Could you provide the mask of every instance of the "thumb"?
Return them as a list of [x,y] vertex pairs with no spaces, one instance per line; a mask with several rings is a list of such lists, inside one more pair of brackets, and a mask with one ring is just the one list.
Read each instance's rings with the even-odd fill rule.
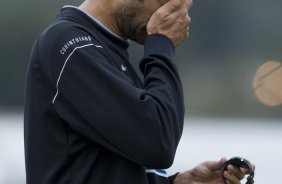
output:
[[220,170],[221,170],[224,165],[224,163],[228,160],[224,157],[223,157],[218,161],[211,161],[207,164],[207,168],[211,171],[214,172]]

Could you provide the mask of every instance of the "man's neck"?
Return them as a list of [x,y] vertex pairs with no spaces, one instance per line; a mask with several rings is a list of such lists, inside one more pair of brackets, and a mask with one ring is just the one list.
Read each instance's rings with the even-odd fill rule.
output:
[[94,17],[105,26],[112,32],[125,39],[126,39],[121,33],[118,28],[118,25],[115,17],[113,13],[115,11],[114,9],[114,5],[111,6],[110,3],[105,2],[107,1],[93,1],[89,0],[91,1],[85,1],[79,6],[79,10],[80,9]]

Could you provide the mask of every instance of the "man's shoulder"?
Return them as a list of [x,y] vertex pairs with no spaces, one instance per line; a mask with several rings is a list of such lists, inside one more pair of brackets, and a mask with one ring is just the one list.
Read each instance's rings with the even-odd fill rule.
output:
[[61,40],[66,39],[73,36],[77,36],[79,35],[84,36],[89,35],[82,25],[80,25],[77,23],[66,20],[60,20],[60,19],[54,21],[41,32],[39,36],[40,39],[46,39],[50,41],[54,40],[55,41],[57,42]]
[[99,45],[96,40],[93,36],[93,34],[83,26],[77,23],[66,20],[64,20],[58,19],[60,20],[56,20],[43,30],[38,37],[38,47],[40,50],[44,50],[44,52],[52,53],[55,52],[59,53],[59,55],[66,55],[72,51],[76,48],[81,47],[92,44],[95,45]]

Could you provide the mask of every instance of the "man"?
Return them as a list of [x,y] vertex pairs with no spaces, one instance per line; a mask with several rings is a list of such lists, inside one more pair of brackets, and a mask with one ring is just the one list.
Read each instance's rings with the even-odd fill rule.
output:
[[[63,8],[52,24],[41,33],[35,42],[32,51],[28,71],[26,87],[25,126],[25,144],[27,184],[63,184],[67,183],[80,184],[163,184],[167,183],[182,184],[213,184],[224,183],[220,170],[226,160],[222,159],[217,162],[206,162],[189,171],[168,177],[164,169],[171,166],[182,131],[184,114],[183,96],[181,82],[178,75],[177,68],[173,60],[175,47],[187,38],[190,22],[188,11],[192,4],[191,0],[86,0],[79,8],[67,6]],[[140,63],[140,69],[144,76],[144,81],[140,80],[136,72],[130,64],[127,51],[128,45],[127,38],[144,45],[144,56]],[[229,166],[224,176],[228,184],[238,184],[246,172],[240,168]]]

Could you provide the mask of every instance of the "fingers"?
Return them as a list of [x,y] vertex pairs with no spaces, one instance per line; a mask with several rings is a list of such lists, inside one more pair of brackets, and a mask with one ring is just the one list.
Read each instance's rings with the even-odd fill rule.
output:
[[192,0],[169,0],[169,1],[159,8],[151,17],[147,25],[147,31],[148,35],[152,34],[157,33],[165,35],[169,38],[171,39],[175,46],[179,45],[182,41],[186,40],[189,36],[189,30],[191,19],[188,14],[188,10],[187,8],[192,5]]
[[231,173],[227,171],[225,171],[224,174],[223,174],[226,180],[226,184],[241,184],[240,179],[239,179],[234,175]]
[[237,167],[232,165],[228,165],[227,170],[227,172],[231,174],[240,180],[242,180],[245,176],[246,172],[245,174],[245,169],[243,168]]
[[223,175],[224,175],[227,184],[240,184],[240,182],[243,178],[244,180],[245,174],[242,168],[237,167],[230,165],[227,166],[227,171],[224,171]]
[[193,3],[193,0],[185,0],[185,2],[184,2],[188,10],[192,7]]
[[[244,168],[237,167],[232,165],[228,165],[227,167],[227,171],[225,171],[223,175],[224,175],[227,184],[240,184],[240,180],[244,179],[246,174],[249,174],[249,170]],[[255,170],[255,166],[253,163],[253,167]]]
[[189,37],[189,29],[191,21],[191,19],[188,14],[188,10],[192,5],[192,0],[169,0],[154,13],[151,17],[147,25],[147,31],[148,35],[156,33],[163,34],[170,38],[176,47],[178,45]]
[[180,9],[183,5],[183,0],[170,0],[160,8],[160,11],[163,10],[169,14]]
[[227,160],[225,157],[223,157],[218,161],[213,161],[209,162],[209,166],[207,167],[213,172],[217,172],[215,171],[221,170],[221,169],[224,165]]
[[164,17],[168,17],[169,16],[174,18],[181,17],[182,17],[188,14],[188,10],[186,5],[182,3],[182,0],[171,0],[158,9],[156,13],[160,16]]
[[223,165],[220,166],[223,166],[227,160],[227,158],[226,157],[222,157],[219,162]]

